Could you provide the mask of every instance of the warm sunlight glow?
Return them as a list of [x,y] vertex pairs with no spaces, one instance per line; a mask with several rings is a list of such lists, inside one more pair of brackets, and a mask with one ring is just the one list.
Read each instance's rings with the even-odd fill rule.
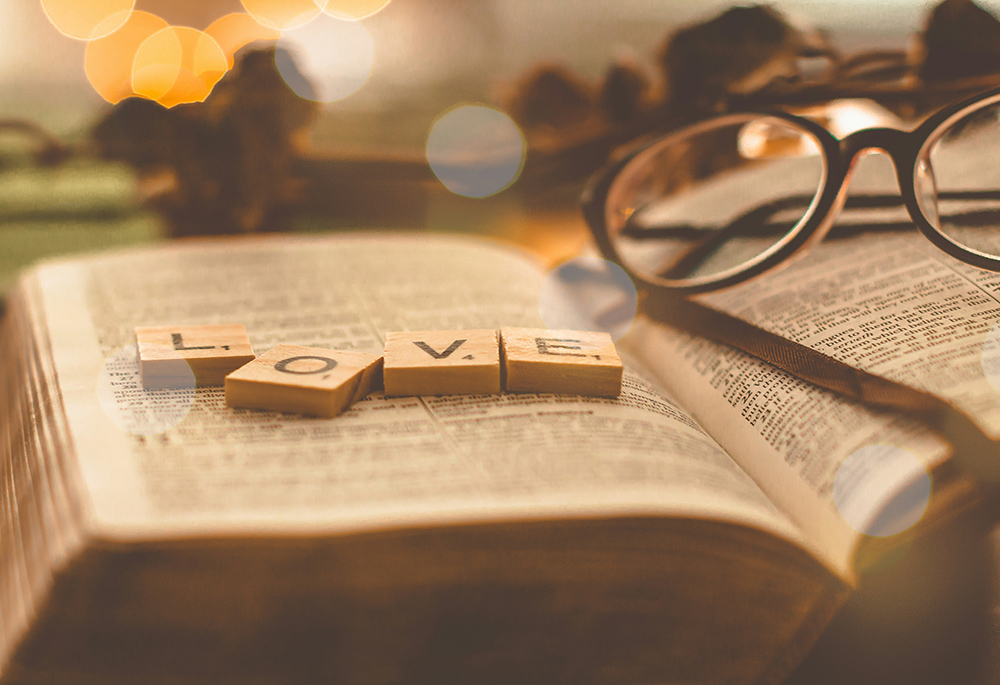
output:
[[819,144],[813,136],[801,129],[772,117],[749,122],[740,129],[737,143],[739,152],[744,159],[770,159],[796,157],[818,156],[822,154]]
[[281,34],[278,30],[264,26],[247,13],[232,13],[219,18],[205,29],[205,33],[213,38],[222,49],[225,55],[230,69],[234,66],[234,58],[236,53],[245,46],[257,41],[273,41],[278,39]]
[[380,11],[389,4],[390,0],[315,0],[316,4],[327,14],[336,18],[347,20],[358,20],[376,13]]
[[144,42],[137,51],[133,65],[132,86],[136,93],[143,97],[155,100],[167,108],[180,104],[203,101],[228,69],[225,53],[216,41],[204,32],[185,27],[169,27],[156,33]]
[[121,28],[108,36],[88,43],[84,63],[86,76],[94,89],[106,100],[114,104],[125,98],[136,95],[132,88],[132,67],[136,53],[141,45],[155,33],[169,26],[167,22],[156,15],[141,11],[135,11]]
[[838,138],[843,138],[854,132],[865,128],[876,127],[905,128],[904,122],[891,111],[872,101],[859,99],[837,100],[799,113],[813,119],[825,127]]
[[241,0],[246,11],[264,26],[282,31],[300,27],[310,22],[321,14],[320,8],[314,0]]
[[136,0],[40,0],[43,10],[55,28],[68,37],[88,41],[106,36],[123,26],[129,18]]

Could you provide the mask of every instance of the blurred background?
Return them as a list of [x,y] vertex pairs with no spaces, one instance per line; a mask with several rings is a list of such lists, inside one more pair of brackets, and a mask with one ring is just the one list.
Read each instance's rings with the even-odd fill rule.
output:
[[[316,23],[288,32],[285,45],[303,74],[281,73],[293,88],[306,79],[341,95],[310,107],[293,153],[319,161],[299,171],[313,183],[312,195],[330,198],[326,205],[279,222],[279,230],[322,231],[380,227],[484,234],[526,246],[553,266],[587,248],[588,232],[576,206],[582,180],[551,195],[524,191],[532,178],[522,170],[525,143],[513,122],[501,116],[525,75],[540,64],[558,64],[583,84],[596,84],[614,61],[630,60],[655,75],[663,40],[680,28],[710,19],[736,5],[728,0],[391,0],[379,11],[348,26]],[[122,0],[0,0],[0,120],[12,125],[0,130],[0,296],[12,287],[20,270],[47,257],[160,241],[178,235],[208,232],[230,220],[243,230],[277,230],[255,215],[212,217],[216,203],[210,193],[192,200],[181,168],[190,154],[189,177],[205,171],[219,143],[220,155],[233,153],[220,133],[248,130],[252,151],[258,177],[236,180],[244,205],[275,190],[269,174],[288,171],[292,147],[270,150],[265,117],[253,109],[231,111],[226,101],[191,118],[146,102],[127,119],[112,114],[112,104],[98,93],[85,70],[87,43],[62,34],[46,14],[42,4],[114,5]],[[936,3],[911,0],[782,0],[771,4],[790,19],[822,30],[841,53],[910,49]],[[272,0],[135,0],[134,9],[156,15],[165,23],[205,30],[222,17]],[[158,159],[144,167],[94,156],[91,132],[100,121],[111,122],[112,137],[135,125],[140,140],[176,153],[169,165]],[[81,154],[58,166],[44,167],[19,157],[25,125],[38,127]],[[499,177],[455,178],[455,152],[496,157]],[[842,652],[817,653],[794,682],[813,683]],[[456,130],[438,128],[461,105],[481,105]],[[237,154],[227,161],[238,173],[252,166]],[[978,0],[978,5],[1000,16],[1000,0]],[[151,198],[168,196],[179,187],[184,201],[152,202]],[[219,109],[231,118],[228,128],[214,128]],[[315,60],[307,60],[310,46],[318,48]],[[528,146],[526,165],[538,149]]]
[[[714,16],[737,2],[718,0],[523,0],[392,0],[382,11],[361,21],[375,45],[374,63],[368,81],[355,94],[325,106],[326,122],[351,120],[351,125],[318,125],[316,136],[332,145],[342,142],[384,143],[422,149],[430,124],[442,110],[462,101],[492,101],[532,65],[541,60],[562,62],[585,77],[598,78],[611,60],[624,52],[651,61],[654,50],[671,29]],[[85,43],[62,36],[46,18],[39,0],[4,0],[0,5],[0,116],[30,116],[59,133],[73,133],[91,124],[106,105],[88,84],[83,68]],[[829,30],[835,43],[843,50],[906,46],[935,3],[912,0],[787,0],[771,4],[790,16]],[[138,0],[134,8],[156,13],[170,23],[203,29],[222,15],[243,10],[239,0]],[[977,3],[996,12],[1000,7],[1000,0]]]
[[[484,104],[503,109],[519,81],[535,64],[561,64],[583,82],[597,82],[613,61],[629,58],[654,73],[658,46],[675,29],[714,17],[735,3],[714,0],[391,0],[378,12],[353,24],[342,38],[323,47],[324,59],[296,62],[307,79],[341,89],[343,97],[319,104],[304,134],[309,153],[380,159],[391,157],[426,166],[431,128],[445,113],[462,104]],[[7,287],[17,270],[44,256],[156,240],[179,232],[165,228],[163,217],[140,200],[160,178],[151,174],[140,180],[129,166],[108,163],[62,170],[0,169],[0,289]],[[1,0],[0,5],[0,118],[32,121],[70,145],[83,145],[94,125],[111,111],[111,104],[97,93],[84,70],[87,43],[61,34],[42,7],[61,0]],[[465,193],[455,190],[410,197],[401,191],[393,214],[372,211],[388,204],[378,197],[342,212],[316,213],[291,225],[294,231],[381,225],[488,233],[526,244],[553,263],[577,253],[588,238],[572,202],[578,187],[563,195],[551,212],[538,202],[530,207],[507,197],[518,190],[516,158],[511,191],[501,182],[495,192]],[[824,30],[840,51],[908,48],[935,3],[904,0],[786,0],[772,5],[795,21]],[[204,30],[223,15],[246,10],[241,0],[136,0],[134,9],[155,14],[170,24]],[[289,33],[291,52],[309,42],[308,27]],[[1000,0],[978,3],[996,14],[1000,9]],[[446,186],[446,171],[433,170]],[[0,154],[7,138],[0,131]],[[516,131],[507,142],[517,146]]]

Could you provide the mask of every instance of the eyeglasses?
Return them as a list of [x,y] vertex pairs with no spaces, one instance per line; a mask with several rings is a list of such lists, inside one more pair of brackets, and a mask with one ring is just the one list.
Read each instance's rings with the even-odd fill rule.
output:
[[[878,126],[857,130],[840,139],[814,120],[781,111],[731,113],[702,121],[635,146],[595,175],[582,196],[583,213],[604,256],[621,265],[632,278],[650,290],[689,294],[727,288],[775,269],[824,238],[843,208],[869,210],[903,205],[917,228],[936,246],[961,261],[983,269],[1000,272],[1000,92],[1000,87],[939,110],[912,131]],[[855,160],[870,150],[883,150],[893,162],[900,194],[864,194],[847,199],[847,189]],[[857,230],[895,230],[900,222],[876,222],[853,227]]]

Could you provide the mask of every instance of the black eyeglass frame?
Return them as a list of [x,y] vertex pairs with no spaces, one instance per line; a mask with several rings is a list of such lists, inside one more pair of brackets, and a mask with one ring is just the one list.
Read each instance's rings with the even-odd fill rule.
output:
[[[687,295],[719,290],[734,286],[783,266],[823,239],[833,225],[846,200],[852,165],[861,153],[872,150],[884,151],[892,160],[904,205],[918,230],[936,246],[956,259],[985,270],[1000,272],[1000,258],[961,245],[937,229],[924,214],[917,197],[918,164],[927,158],[931,147],[952,124],[978,110],[1000,102],[1000,88],[994,88],[945,107],[930,115],[912,131],[882,127],[861,129],[839,139],[822,126],[807,118],[778,109],[727,113],[677,128],[666,134],[642,141],[628,149],[592,176],[580,198],[583,215],[603,256],[621,266],[637,285],[642,285],[650,295]],[[616,180],[632,161],[647,151],[672,139],[724,124],[728,120],[743,121],[755,116],[785,120],[812,134],[821,146],[824,168],[817,194],[799,222],[774,245],[747,263],[711,276],[680,279],[650,279],[631,269],[616,248],[610,232],[608,200]]]

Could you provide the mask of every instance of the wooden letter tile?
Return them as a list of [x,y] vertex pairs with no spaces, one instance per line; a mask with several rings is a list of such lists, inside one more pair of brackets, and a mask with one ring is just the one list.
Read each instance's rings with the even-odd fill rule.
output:
[[539,329],[505,328],[500,331],[507,392],[518,392],[573,394],[618,397],[621,391],[623,367],[611,337],[608,333]]
[[190,386],[192,379],[198,387],[222,384],[227,374],[255,358],[245,327],[239,324],[215,325],[139,327],[135,329],[141,380],[146,389]]
[[499,394],[501,387],[498,337],[496,330],[391,332],[386,335],[384,380],[386,396],[461,394]]
[[281,344],[229,375],[225,379],[226,404],[232,407],[250,408],[325,417],[333,417],[381,386],[382,356],[350,351],[341,351]]

